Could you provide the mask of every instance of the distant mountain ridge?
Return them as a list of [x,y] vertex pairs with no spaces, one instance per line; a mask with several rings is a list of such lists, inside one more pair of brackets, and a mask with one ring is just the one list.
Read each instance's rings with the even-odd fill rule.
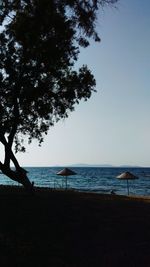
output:
[[68,166],[70,167],[115,167],[113,165],[107,164],[84,164],[81,163],[77,164],[72,164]]
[[80,163],[78,164],[72,164],[67,166],[72,167],[99,167],[114,168],[139,168],[142,166],[128,165],[123,165],[117,166],[109,164],[88,164]]

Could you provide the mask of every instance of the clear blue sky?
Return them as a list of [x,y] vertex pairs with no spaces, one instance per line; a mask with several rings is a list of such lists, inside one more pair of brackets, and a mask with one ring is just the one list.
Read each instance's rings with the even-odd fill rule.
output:
[[99,13],[97,29],[101,38],[101,43],[95,44],[91,41],[91,46],[85,50],[81,52],[78,65],[87,64],[94,74],[97,81],[97,93],[94,93],[89,101],[80,103],[76,108],[75,112],[71,113],[69,118],[55,125],[49,132],[49,133],[40,149],[35,142],[27,147],[27,154],[17,154],[21,164],[25,166],[42,166],[65,165],[76,163],[102,164],[106,163],[116,165],[128,164],[133,165],[150,166],[150,0],[120,0],[117,5],[117,9],[111,8],[106,8]]

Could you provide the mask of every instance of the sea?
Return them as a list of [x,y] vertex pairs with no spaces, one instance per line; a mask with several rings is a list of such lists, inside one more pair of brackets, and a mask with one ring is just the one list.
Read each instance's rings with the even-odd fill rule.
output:
[[[120,180],[116,178],[119,174],[128,171],[132,173],[139,178],[135,180],[129,180],[129,190],[131,195],[150,196],[150,168],[128,168],[124,167],[120,168],[113,167],[74,167],[70,168],[77,174],[72,176],[63,177],[56,174],[65,167],[24,167],[28,172],[28,176],[32,183],[34,181],[34,185],[38,187],[44,187],[54,189],[71,189],[84,192],[111,194],[113,190],[113,192],[120,195],[127,195],[127,180]],[[0,185],[13,185],[20,186],[19,184],[11,180],[7,177],[1,173],[0,178]]]

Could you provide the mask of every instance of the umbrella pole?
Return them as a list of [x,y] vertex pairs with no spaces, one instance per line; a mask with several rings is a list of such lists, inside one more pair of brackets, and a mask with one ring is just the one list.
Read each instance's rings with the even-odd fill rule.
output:
[[127,180],[127,184],[128,196],[129,194],[129,187],[128,178]]
[[66,191],[67,189],[67,175],[65,180],[66,182]]

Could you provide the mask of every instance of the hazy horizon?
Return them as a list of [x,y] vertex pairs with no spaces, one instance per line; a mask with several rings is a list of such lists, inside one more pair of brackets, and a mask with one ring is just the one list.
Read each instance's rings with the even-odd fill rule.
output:
[[61,168],[59,167],[66,168],[64,167],[73,168],[77,168],[75,167],[79,168],[81,167],[82,168],[86,167],[89,168],[87,167],[95,168],[93,167],[106,168],[150,168],[150,166],[145,166],[129,165],[116,165],[106,164],[108,163],[104,164],[94,164],[82,163],[84,164],[80,163],[73,163],[75,164],[71,164],[57,165],[43,165],[39,166],[41,165],[36,166],[28,165],[29,166],[25,165],[22,165],[22,167],[27,168],[51,168],[56,167]]

